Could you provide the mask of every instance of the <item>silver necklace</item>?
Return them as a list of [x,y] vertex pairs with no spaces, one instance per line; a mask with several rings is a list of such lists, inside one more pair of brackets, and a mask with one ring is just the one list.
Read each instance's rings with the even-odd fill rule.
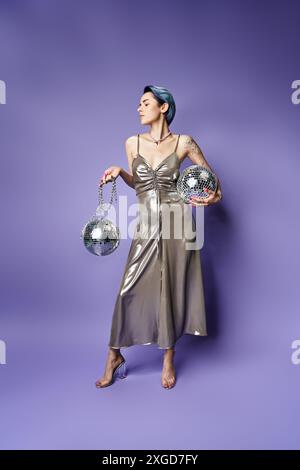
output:
[[151,138],[153,142],[154,141],[156,144],[157,145],[164,140],[171,134],[172,134],[171,130],[166,136],[162,138],[157,140],[158,139],[154,139],[151,134],[150,132],[149,134]]

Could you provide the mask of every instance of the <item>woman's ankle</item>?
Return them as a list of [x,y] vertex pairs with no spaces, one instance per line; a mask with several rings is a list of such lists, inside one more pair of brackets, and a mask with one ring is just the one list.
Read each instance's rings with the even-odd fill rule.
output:
[[119,348],[115,348],[109,347],[109,353],[112,357],[116,358],[122,355]]
[[169,349],[165,349],[163,357],[165,358],[163,359],[173,359],[175,354],[175,349],[173,348],[167,348]]

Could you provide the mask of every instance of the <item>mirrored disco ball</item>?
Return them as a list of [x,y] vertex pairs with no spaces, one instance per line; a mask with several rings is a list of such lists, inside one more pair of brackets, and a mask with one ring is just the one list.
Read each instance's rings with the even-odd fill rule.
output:
[[99,256],[99,255],[104,256],[109,254],[113,252],[118,246],[120,242],[120,232],[118,227],[113,224],[110,220],[96,217],[94,217],[84,226],[82,230],[81,237],[87,250],[93,254]]
[[205,189],[209,189],[215,191],[217,187],[217,177],[211,172],[207,169],[199,165],[194,164],[188,167],[181,173],[177,181],[176,187],[178,193],[185,203],[189,203],[190,196],[203,197],[209,197],[209,193],[206,192]]

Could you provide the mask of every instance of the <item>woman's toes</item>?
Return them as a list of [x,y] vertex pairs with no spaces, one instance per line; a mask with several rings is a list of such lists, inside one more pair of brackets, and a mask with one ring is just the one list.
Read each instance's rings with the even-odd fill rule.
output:
[[172,388],[174,386],[175,380],[173,377],[171,380],[170,378],[169,387],[170,388]]
[[170,379],[163,379],[162,382],[163,387],[169,389],[173,387],[175,381],[176,380],[172,378]]
[[105,385],[105,381],[101,379],[97,380],[95,384],[96,384],[96,387],[103,387],[101,386]]

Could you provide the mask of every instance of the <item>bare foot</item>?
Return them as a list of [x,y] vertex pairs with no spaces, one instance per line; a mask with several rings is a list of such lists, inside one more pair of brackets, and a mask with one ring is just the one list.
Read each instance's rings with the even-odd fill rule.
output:
[[172,388],[175,384],[176,380],[174,364],[173,360],[174,358],[175,351],[171,349],[169,349],[165,351],[164,356],[162,374],[162,384],[164,388]]
[[112,379],[113,373],[117,366],[125,360],[119,350],[115,350],[110,348],[108,353],[106,362],[105,369],[103,376],[95,382],[96,387],[100,388],[101,387],[105,386],[109,383],[110,383]]

